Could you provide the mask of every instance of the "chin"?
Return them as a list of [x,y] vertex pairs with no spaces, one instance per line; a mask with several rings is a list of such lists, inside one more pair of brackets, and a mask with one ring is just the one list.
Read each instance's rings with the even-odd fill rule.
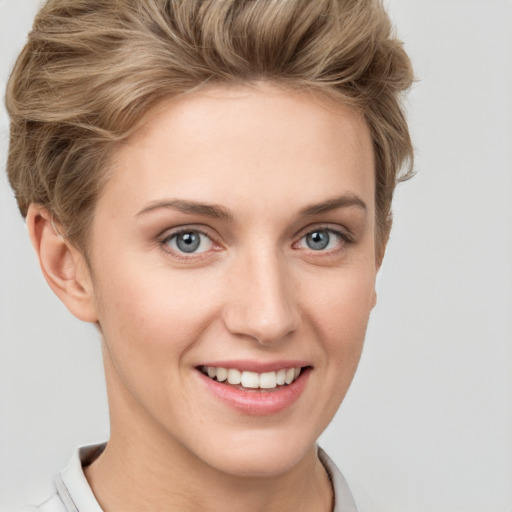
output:
[[203,454],[203,461],[209,465],[224,473],[239,477],[256,478],[275,478],[288,472],[298,465],[306,456],[314,454],[316,439],[308,435],[296,436],[285,432],[281,433],[258,432],[246,433],[242,435],[232,437],[224,443],[217,442],[207,447],[207,453]]

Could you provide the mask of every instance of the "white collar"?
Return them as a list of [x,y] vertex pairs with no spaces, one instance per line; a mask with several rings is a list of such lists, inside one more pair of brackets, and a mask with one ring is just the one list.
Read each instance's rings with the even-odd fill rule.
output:
[[83,471],[83,467],[92,463],[104,450],[106,443],[101,444],[86,446],[78,448],[74,453],[68,465],[55,477],[54,482],[58,494],[65,508],[66,512],[103,512],[95,497]]

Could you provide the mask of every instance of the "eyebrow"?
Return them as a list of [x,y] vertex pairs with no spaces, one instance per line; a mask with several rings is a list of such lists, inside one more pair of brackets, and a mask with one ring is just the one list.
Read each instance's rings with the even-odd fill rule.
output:
[[356,195],[352,193],[334,197],[320,203],[309,206],[300,211],[300,215],[306,217],[320,214],[343,208],[356,207],[362,209],[366,215],[367,211],[367,207],[364,201]]
[[[151,202],[135,215],[138,216],[160,209],[173,209],[181,212],[200,215],[216,219],[232,221],[234,218],[231,212],[220,205],[180,199],[171,199],[167,200],[159,200]],[[298,213],[303,217],[308,217],[332,211],[343,208],[356,207],[361,209],[366,213],[367,207],[364,201],[355,194],[345,194],[345,195],[334,197],[322,202],[305,207]]]
[[188,213],[200,215],[216,219],[227,220],[233,220],[233,215],[226,209],[222,206],[208,203],[177,199],[173,199],[169,200],[158,200],[150,203],[135,215],[137,216],[151,212],[158,209],[173,209],[184,213]]

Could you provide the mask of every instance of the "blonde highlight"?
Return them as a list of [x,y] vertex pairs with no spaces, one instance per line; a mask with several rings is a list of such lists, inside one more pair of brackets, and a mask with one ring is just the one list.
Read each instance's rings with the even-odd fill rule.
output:
[[19,57],[8,83],[6,102],[11,121],[10,143],[7,170],[21,213],[25,215],[30,204],[37,203],[47,208],[72,242],[85,251],[95,204],[108,175],[112,148],[136,130],[148,112],[164,100],[186,94],[210,84],[252,84],[267,80],[283,88],[312,90],[331,95],[340,102],[357,109],[364,115],[372,136],[376,166],[377,243],[382,245],[390,229],[392,197],[396,183],[412,175],[413,151],[401,99],[413,80],[412,68],[401,42],[394,36],[391,23],[380,0],[48,0],[39,12],[26,45]]

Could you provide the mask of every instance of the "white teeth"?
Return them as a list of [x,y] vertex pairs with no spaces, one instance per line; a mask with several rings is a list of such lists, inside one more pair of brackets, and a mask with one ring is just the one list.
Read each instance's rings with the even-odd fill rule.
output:
[[245,388],[252,389],[273,389],[278,386],[289,385],[300,375],[301,371],[300,367],[284,369],[268,372],[260,373],[248,371],[241,371],[237,369],[228,369],[221,367],[205,366],[202,371],[211,378],[221,382],[227,381],[229,384],[240,385]]
[[216,370],[216,372],[217,380],[220,382],[224,382],[227,378],[228,373],[227,369],[220,367],[219,366]]
[[271,389],[276,387],[277,383],[277,381],[276,372],[268,372],[260,374],[259,379],[259,387],[265,389]]
[[285,383],[287,384],[291,384],[289,383],[293,382],[295,374],[295,369],[293,368],[291,368],[286,370]]
[[241,384],[243,387],[250,388],[258,388],[259,386],[259,378],[258,374],[254,372],[244,371],[242,373],[241,380]]
[[241,373],[239,370],[235,369],[228,369],[227,374],[227,379],[230,384],[232,384],[237,385],[241,383]]

